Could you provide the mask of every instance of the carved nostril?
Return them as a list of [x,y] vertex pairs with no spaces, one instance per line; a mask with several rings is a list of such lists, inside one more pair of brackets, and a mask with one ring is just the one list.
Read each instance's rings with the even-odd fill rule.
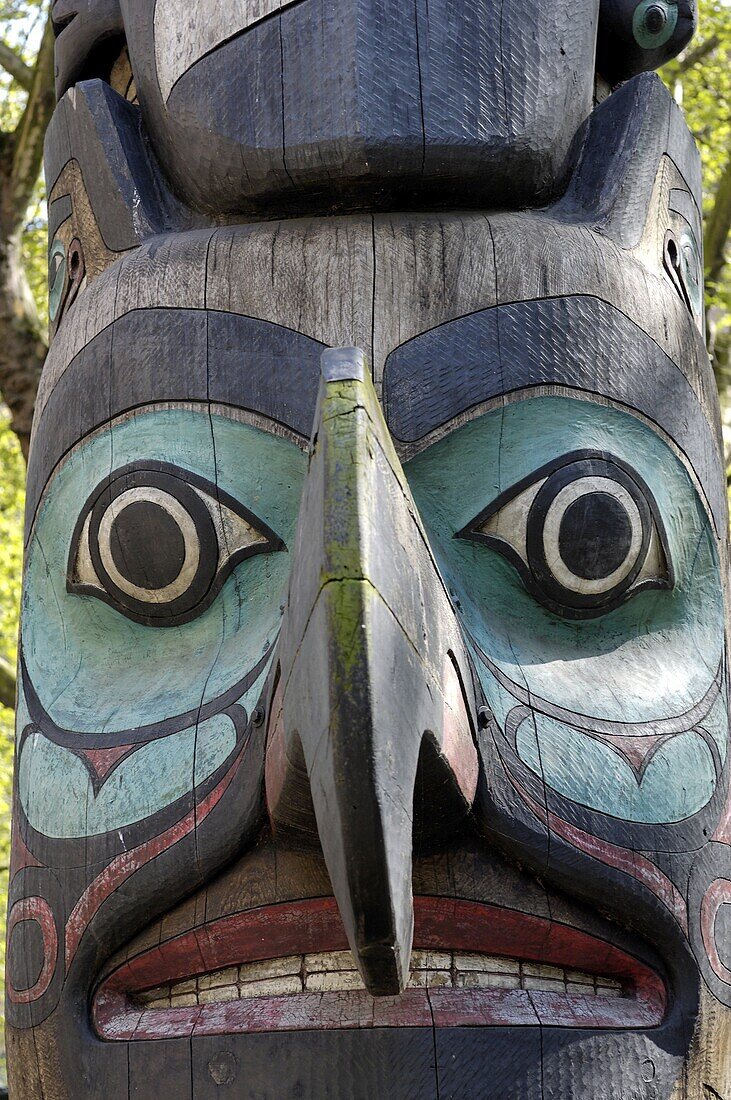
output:
[[484,705],[478,708],[477,713],[478,726],[482,731],[488,728],[494,716],[491,710],[488,706]]

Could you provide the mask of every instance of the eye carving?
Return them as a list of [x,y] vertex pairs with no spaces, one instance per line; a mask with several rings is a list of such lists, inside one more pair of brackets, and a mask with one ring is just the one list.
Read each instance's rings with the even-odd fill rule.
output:
[[702,328],[703,300],[703,274],[700,253],[693,230],[686,226],[681,226],[677,233],[671,230],[666,233],[664,253],[664,264],[680,295],[686,303],[698,325]]
[[645,588],[672,588],[674,582],[664,529],[652,494],[640,475],[618,459],[600,452],[578,451],[552,462],[507,490],[454,537],[488,545],[516,566],[528,591],[542,604],[560,617],[579,619],[605,614]]
[[66,247],[62,241],[55,239],[49,253],[49,313],[51,322],[55,322],[59,315],[65,294],[67,270],[67,252]]
[[286,549],[280,538],[264,523],[232,497],[197,475],[166,463],[151,462],[120,468],[94,490],[81,512],[71,542],[66,589],[71,593],[95,596],[132,620],[151,626],[174,626],[192,620],[208,608],[235,567],[242,561],[255,555]]
[[49,317],[53,326],[59,321],[63,308],[71,305],[80,288],[86,273],[83,248],[80,241],[75,237],[67,247],[60,238],[56,237],[51,246],[49,254]]
[[657,49],[667,43],[673,35],[677,26],[679,14],[677,0],[642,0],[635,10],[633,16],[633,34],[638,45],[642,48],[648,50]]

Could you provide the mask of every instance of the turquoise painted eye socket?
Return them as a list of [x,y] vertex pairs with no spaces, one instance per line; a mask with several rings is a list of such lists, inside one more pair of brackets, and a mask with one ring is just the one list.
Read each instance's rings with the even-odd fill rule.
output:
[[703,306],[703,274],[700,253],[694,232],[685,224],[674,231],[670,230],[666,235],[664,262],[676,288],[699,326],[702,328]]
[[56,322],[63,300],[66,286],[67,270],[67,254],[66,247],[62,241],[55,239],[51,247],[49,258],[49,315],[52,322]]
[[586,619],[609,612],[643,589],[673,587],[672,570],[663,526],[653,496],[642,478],[624,462],[603,452],[578,451],[552,461],[502,494],[455,536],[489,546],[515,565],[528,591],[549,610],[563,618]]
[[131,620],[150,626],[174,626],[198,617],[209,606],[234,568],[242,561],[255,555],[286,549],[282,541],[262,520],[214,485],[191,472],[166,463],[151,462],[123,467],[97,486],[83,507],[72,538],[66,586],[70,593],[98,597]]
[[684,285],[690,302],[691,308],[695,316],[700,316],[703,308],[703,278],[699,252],[694,236],[688,229],[681,234],[680,245],[680,262]]
[[678,10],[677,1],[667,0],[644,0],[636,8],[633,17],[633,31],[635,39],[639,46],[647,50],[657,49],[667,43],[675,31],[678,21]]

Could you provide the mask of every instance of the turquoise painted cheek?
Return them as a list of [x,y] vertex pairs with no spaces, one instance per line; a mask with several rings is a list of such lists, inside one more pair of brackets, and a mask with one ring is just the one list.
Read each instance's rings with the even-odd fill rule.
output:
[[[488,702],[502,728],[511,709],[529,702],[535,715],[534,724],[524,723],[516,748],[524,763],[560,794],[593,809],[637,822],[669,822],[697,812],[713,794],[728,744],[728,708],[719,686],[724,647],[724,610],[716,541],[704,508],[682,463],[656,434],[632,416],[571,398],[534,398],[479,417],[410,461],[406,471],[446,580],[456,598]],[[543,465],[583,448],[607,452],[636,470],[652,493],[665,533],[673,578],[672,587],[632,594],[622,606],[592,619],[572,623],[547,610],[527,590],[518,570],[495,549],[453,537],[494,501]],[[663,722],[688,712],[687,728],[677,721],[672,737],[652,756],[642,770],[597,736],[609,722],[628,737],[647,731],[643,723]]]
[[[231,757],[236,748],[236,735],[232,719],[227,714],[219,714],[180,733],[161,738],[141,747],[119,765],[99,790],[95,792],[87,769],[77,755],[36,732],[25,740],[18,764],[18,792],[25,813],[32,827],[45,836],[68,839],[96,835],[121,829],[147,818],[171,805],[204,782]],[[238,702],[249,712],[256,705],[266,677],[266,671]]]
[[707,804],[714,792],[717,780],[713,756],[705,739],[699,732],[692,730],[669,739],[647,758],[643,768],[633,767],[629,760],[621,758],[613,748],[603,744],[584,733],[540,714],[535,714],[522,723],[517,732],[516,747],[520,758],[556,792],[575,802],[608,815],[636,823],[651,824],[679,822],[696,813]]
[[88,494],[114,470],[141,459],[171,463],[212,482],[261,517],[288,545],[293,539],[306,458],[293,443],[224,417],[174,409],[140,414],[114,427],[112,435],[97,436],[71,456],[49,487],[29,547],[22,621],[23,646],[28,673],[42,704],[57,725],[81,733],[121,733],[193,711],[239,682],[259,662],[276,637],[281,619],[280,602],[289,574],[289,555],[284,551],[254,557],[239,564],[209,608],[192,621],[172,628],[153,628],[130,620],[100,600],[66,591],[66,570],[76,519]]

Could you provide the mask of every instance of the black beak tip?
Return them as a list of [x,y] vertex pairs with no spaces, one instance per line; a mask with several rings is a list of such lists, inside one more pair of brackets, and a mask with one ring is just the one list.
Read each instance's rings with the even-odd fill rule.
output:
[[360,951],[358,959],[362,976],[368,992],[374,997],[397,996],[404,991],[408,978],[408,973],[397,947],[379,944],[369,944]]

